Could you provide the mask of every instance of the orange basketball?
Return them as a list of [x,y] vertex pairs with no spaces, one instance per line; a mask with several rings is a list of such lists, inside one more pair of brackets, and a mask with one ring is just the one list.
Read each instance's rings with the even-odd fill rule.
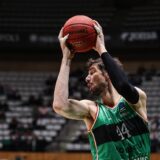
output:
[[67,40],[67,44],[69,48],[74,50],[76,52],[86,52],[92,49],[96,42],[97,34],[96,29],[95,31],[94,24],[95,22],[89,17],[82,15],[76,15],[78,16],[74,16],[67,20],[65,24],[64,23],[63,36],[69,34],[69,36]]

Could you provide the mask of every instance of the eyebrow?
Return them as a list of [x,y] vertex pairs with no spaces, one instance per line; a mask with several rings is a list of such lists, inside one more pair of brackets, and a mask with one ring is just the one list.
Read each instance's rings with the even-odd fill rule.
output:
[[94,65],[92,65],[89,69],[89,70],[94,69],[97,67]]
[[88,71],[96,70],[95,69],[95,67],[91,66],[93,67],[90,67]]

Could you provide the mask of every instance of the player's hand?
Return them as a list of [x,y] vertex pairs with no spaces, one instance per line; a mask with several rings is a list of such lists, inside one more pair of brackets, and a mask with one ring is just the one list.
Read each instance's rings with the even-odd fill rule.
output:
[[59,40],[63,55],[64,58],[71,59],[74,57],[74,52],[73,51],[71,52],[67,46],[66,43],[67,37],[68,39],[69,34],[64,37],[63,36],[63,26],[61,30],[60,30],[58,38]]
[[94,27],[97,32],[97,36],[96,45],[92,48],[99,53],[101,56],[101,52],[102,53],[107,51],[105,47],[105,43],[104,36],[102,28],[98,22],[96,20],[95,23]]

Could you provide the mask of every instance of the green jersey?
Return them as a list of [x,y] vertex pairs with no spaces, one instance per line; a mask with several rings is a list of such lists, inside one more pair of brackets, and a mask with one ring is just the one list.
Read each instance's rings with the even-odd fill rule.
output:
[[150,139],[149,134],[148,125],[129,105],[124,98],[121,98],[119,102],[115,107],[111,108],[110,108],[106,106],[100,102],[97,102],[98,110],[96,118],[94,123],[91,129],[88,133],[92,156],[94,160],[149,160],[150,158]]

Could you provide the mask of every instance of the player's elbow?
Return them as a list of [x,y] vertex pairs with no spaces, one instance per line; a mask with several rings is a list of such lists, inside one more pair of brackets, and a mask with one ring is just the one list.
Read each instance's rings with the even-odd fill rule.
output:
[[55,112],[58,113],[62,110],[63,106],[62,108],[62,104],[55,102],[53,102],[52,107]]
[[64,111],[64,107],[65,109],[66,107],[65,108],[66,104],[58,101],[53,101],[52,107],[55,112],[59,114],[63,111]]

